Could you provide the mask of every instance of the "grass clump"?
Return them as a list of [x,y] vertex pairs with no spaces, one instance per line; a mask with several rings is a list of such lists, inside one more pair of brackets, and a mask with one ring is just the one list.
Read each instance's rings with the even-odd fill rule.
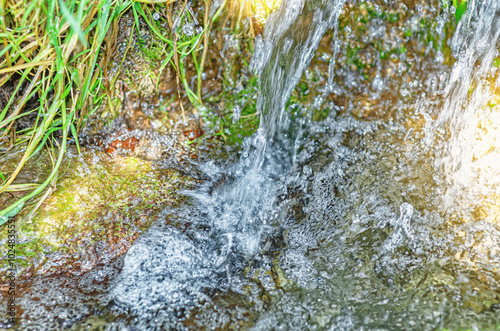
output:
[[[58,170],[62,162],[70,137],[78,144],[77,133],[86,117],[98,108],[102,100],[101,92],[105,79],[101,69],[105,64],[106,55],[113,52],[113,31],[117,28],[116,23],[121,14],[133,3],[129,0],[37,0],[33,1],[21,0],[0,3],[0,38],[3,44],[0,48],[0,86],[3,98],[0,113],[0,159],[5,157],[16,147],[24,152],[14,172],[1,175],[0,194],[14,189],[26,191],[25,195],[0,212],[0,225],[20,210],[27,201],[41,193],[50,185],[54,186],[58,176]],[[28,159],[36,155],[43,147],[49,147],[53,152],[52,170],[42,183],[25,183],[13,185]]]

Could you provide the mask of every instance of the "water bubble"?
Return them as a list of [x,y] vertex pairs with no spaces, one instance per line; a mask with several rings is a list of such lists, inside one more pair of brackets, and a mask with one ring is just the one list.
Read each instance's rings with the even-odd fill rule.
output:
[[382,91],[384,87],[384,82],[382,77],[380,73],[377,73],[373,81],[372,82],[372,88],[377,91]]
[[188,36],[188,37],[193,35],[194,33],[194,26],[191,24],[187,23],[183,26],[182,30],[185,35]]
[[235,105],[233,109],[233,113],[232,122],[235,123],[239,121],[241,115],[241,111],[242,111],[240,106],[239,105]]
[[438,63],[443,63],[444,59],[445,60],[443,52],[439,51],[436,53],[435,60]]

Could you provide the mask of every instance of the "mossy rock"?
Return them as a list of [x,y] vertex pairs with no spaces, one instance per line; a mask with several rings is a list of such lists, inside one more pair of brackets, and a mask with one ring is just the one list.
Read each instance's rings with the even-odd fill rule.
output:
[[[77,156],[76,151],[72,151],[72,155],[61,169],[62,174],[55,189],[32,217],[27,218],[28,208],[17,217],[16,224],[17,235],[16,256],[19,268],[20,277],[31,277],[36,274],[42,275],[63,273],[80,274],[121,254],[125,253],[138,236],[152,224],[163,209],[177,205],[184,199],[178,190],[194,187],[194,180],[174,170],[157,167],[153,161],[147,161],[134,156],[112,156],[90,149],[83,149],[81,155]],[[7,228],[3,227],[0,232],[0,243],[7,242]],[[7,269],[7,261],[3,260],[0,271]],[[1,254],[6,255],[6,244],[0,247]]]

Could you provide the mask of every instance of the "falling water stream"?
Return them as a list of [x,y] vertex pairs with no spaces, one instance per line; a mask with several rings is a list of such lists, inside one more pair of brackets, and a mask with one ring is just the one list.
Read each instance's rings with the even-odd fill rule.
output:
[[[36,280],[29,295],[21,299],[24,329],[101,327],[107,329],[145,329],[250,328],[257,330],[283,329],[375,330],[492,329],[500,327],[500,106],[494,102],[500,86],[500,78],[493,64],[500,41],[500,2],[471,0],[450,45],[457,60],[451,70],[437,57],[414,62],[409,72],[425,72],[407,83],[388,77],[377,76],[369,88],[371,94],[396,93],[395,116],[371,120],[361,119],[345,107],[326,100],[329,93],[341,94],[351,92],[363,78],[335,63],[344,50],[336,49],[330,59],[330,75],[318,100],[331,110],[322,120],[313,120],[306,110],[292,113],[289,99],[327,30],[335,30],[347,0],[285,0],[267,22],[263,36],[256,40],[252,66],[261,79],[258,106],[262,116],[260,129],[243,143],[238,162],[209,161],[197,165],[207,179],[197,189],[183,193],[191,199],[182,207],[164,210],[155,224],[136,241],[125,256],[109,265],[90,271],[74,285]],[[375,37],[381,28],[375,21],[370,28]],[[407,128],[406,118],[420,124]]]

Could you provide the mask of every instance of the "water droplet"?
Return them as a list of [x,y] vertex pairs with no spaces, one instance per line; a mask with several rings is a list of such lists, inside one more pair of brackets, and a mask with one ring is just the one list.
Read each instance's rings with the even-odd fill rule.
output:
[[187,23],[187,24],[184,25],[182,31],[183,29],[183,33],[187,36],[192,36],[194,33],[194,28],[192,24]]
[[241,107],[237,105],[233,107],[233,115],[232,122],[235,123],[239,121],[241,114]]

